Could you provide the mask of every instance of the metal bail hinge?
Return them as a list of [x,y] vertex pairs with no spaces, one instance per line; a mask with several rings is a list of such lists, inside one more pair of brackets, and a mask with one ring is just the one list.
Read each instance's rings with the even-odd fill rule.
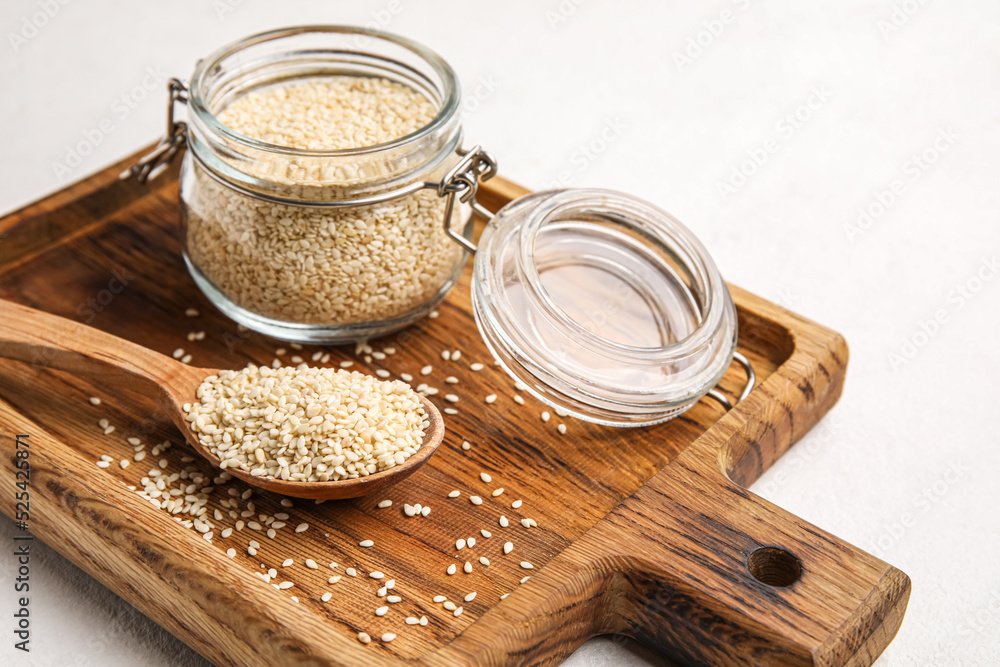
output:
[[173,159],[185,145],[187,125],[182,121],[175,120],[175,103],[188,103],[187,87],[178,78],[170,78],[168,82],[167,125],[167,133],[154,148],[131,167],[120,174],[119,178],[123,180],[134,176],[140,183],[144,183],[155,178],[170,165]]
[[492,154],[483,150],[478,145],[468,150],[459,149],[458,154],[462,157],[442,179],[438,184],[437,189],[439,196],[447,197],[444,218],[444,228],[449,237],[471,253],[476,253],[476,245],[452,228],[451,221],[456,198],[463,203],[470,203],[475,212],[490,220],[494,215],[477,203],[475,199],[480,181],[486,181],[496,174],[498,164]]

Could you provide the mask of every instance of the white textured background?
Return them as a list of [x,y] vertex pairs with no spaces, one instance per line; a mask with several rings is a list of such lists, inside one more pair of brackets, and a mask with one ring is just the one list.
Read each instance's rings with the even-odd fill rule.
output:
[[[878,665],[1000,665],[1000,530],[997,501],[1000,310],[1000,5],[995,0],[875,1],[716,0],[709,2],[510,1],[487,3],[404,0],[353,2],[50,0],[2,0],[0,19],[0,210],[11,210],[125,156],[158,136],[164,122],[163,84],[144,89],[147,74],[188,76],[197,58],[242,35],[294,23],[378,23],[439,50],[459,72],[467,94],[467,137],[499,155],[503,174],[534,188],[552,184],[609,186],[643,196],[675,213],[701,236],[729,280],[840,331],[852,347],[846,394],[828,418],[753,489],[800,516],[884,558],[912,576],[913,590],[906,621]],[[12,650],[11,522],[1,519],[0,533],[0,665],[202,665],[205,661],[51,550],[36,551],[33,573],[34,652],[28,658]],[[630,646],[595,639],[570,659],[569,665],[642,665],[658,659]],[[46,2],[59,8],[36,31],[31,25]],[[108,118],[113,131],[93,133]],[[874,214],[858,226],[862,207]]]

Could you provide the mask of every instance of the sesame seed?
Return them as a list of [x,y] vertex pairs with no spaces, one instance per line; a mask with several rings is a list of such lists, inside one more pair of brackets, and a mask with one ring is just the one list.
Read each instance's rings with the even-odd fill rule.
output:
[[482,472],[481,471],[480,476],[481,480],[485,483],[490,483],[492,482],[492,478],[488,473]]
[[413,381],[413,376],[407,373],[403,373],[399,375],[401,376],[400,377],[404,382],[408,382],[408,383]]
[[108,468],[110,464],[106,461],[99,461],[95,464],[100,468]]
[[186,309],[185,314],[188,317],[197,317],[199,316],[199,312],[196,308],[190,307]]
[[387,594],[387,589],[384,585],[377,590],[376,595],[379,597],[385,597]]
[[490,532],[484,529],[481,529],[481,534],[483,538],[489,538],[493,535]]
[[282,567],[287,567],[292,566],[294,562],[293,559],[289,558],[282,562]]
[[527,390],[528,386],[519,380],[515,382],[515,389],[519,391],[523,391]]
[[342,576],[340,575],[334,575],[329,578],[328,581],[329,584],[335,584],[339,582],[342,578]]
[[567,432],[567,428],[565,424],[559,424],[557,428],[557,429],[560,434],[564,434]]
[[515,395],[514,394],[513,399],[516,403],[520,405],[524,405],[525,403],[524,399],[519,395]]
[[420,618],[420,623],[418,624],[423,627],[428,625],[428,621],[427,617],[422,615]]
[[433,602],[438,603],[439,603],[443,602],[447,600],[447,597],[442,595],[438,595],[433,597]]
[[375,615],[380,617],[385,615],[388,611],[388,606],[382,606],[375,609]]
[[451,357],[452,361],[457,361],[461,359],[462,354],[460,350],[456,350],[452,352]]
[[387,499],[379,502],[377,506],[379,507],[377,508],[387,508],[391,506],[392,504],[392,500]]
[[467,541],[468,546],[470,549],[474,547],[476,542],[475,538],[474,537],[470,537]]
[[306,559],[305,562],[306,567],[310,569],[318,569],[318,565],[311,559]]
[[485,566],[489,566],[490,562],[487,557],[483,556],[482,555],[479,559],[480,563]]
[[354,361],[349,360],[345,360],[340,362],[339,366],[344,369],[349,368],[354,365]]
[[495,402],[497,398],[497,394],[490,394],[485,397],[485,401],[487,404],[491,404]]
[[187,364],[191,362],[192,360],[192,355],[190,354],[186,354],[179,360],[183,363]]
[[470,369],[475,372],[481,371],[484,367],[485,366],[481,363],[474,363],[470,365]]
[[456,541],[455,546],[456,550],[460,550],[466,547],[466,540],[461,538],[460,538]]
[[302,523],[297,526],[296,527],[294,531],[296,533],[300,533],[304,532],[308,529],[309,525],[306,523]]
[[180,359],[185,353],[183,348],[178,348],[173,351],[172,356],[175,359]]
[[427,365],[423,367],[422,367],[420,371],[420,374],[424,376],[430,375],[433,371],[433,369],[431,365]]
[[403,510],[405,515],[410,517],[414,516],[417,512],[414,506],[408,504],[404,504]]
[[418,618],[410,616],[405,619],[405,623],[408,625],[416,625],[420,622]]
[[357,637],[360,642],[364,644],[369,644],[371,641],[371,637],[367,633],[363,632],[359,632]]
[[463,612],[463,607],[458,607],[452,614],[456,617],[460,616]]
[[504,543],[503,550],[504,554],[510,554],[514,547],[512,543],[508,541]]
[[376,580],[380,580],[384,578],[385,575],[380,571],[373,571],[369,573],[369,577]]
[[431,319],[436,319],[439,315],[439,311],[435,310],[432,310],[427,316]]
[[287,581],[279,584],[278,585],[279,590],[286,590],[294,586],[294,582]]
[[518,500],[513,501],[511,505],[512,508],[517,509],[521,507],[523,503],[524,502],[520,499],[516,499]]
[[448,415],[455,415],[459,414],[459,410],[452,408],[444,408],[443,412]]
[[500,600],[502,600],[506,599],[509,595],[509,593],[506,593],[500,596]]
[[449,350],[445,350],[441,352],[441,358],[446,361],[451,359],[451,353]]
[[322,602],[329,602],[332,597],[332,593],[330,592],[326,592],[320,598]]
[[447,574],[450,575],[454,575],[456,572],[456,566],[453,562],[447,569]]
[[470,496],[470,501],[472,504],[477,506],[482,505],[482,499],[478,496]]
[[[291,500],[287,498],[282,498],[280,502],[280,504],[284,507],[289,508],[293,506],[293,504]],[[301,524],[304,525],[308,528],[307,524]],[[302,529],[305,530],[305,528]],[[249,489],[248,492],[250,491]]]
[[524,569],[533,569],[533,565],[529,562],[527,561],[523,561],[520,563],[520,567]]
[[541,412],[541,420],[544,422],[548,422],[550,418],[550,413],[546,411]]
[[457,377],[453,376],[449,376],[445,378],[445,383],[452,384],[457,384],[459,381]]
[[380,369],[375,371],[375,373],[378,377],[382,378],[386,378],[390,377],[390,375],[389,371],[382,369]]
[[503,515],[501,515],[499,519],[499,525],[504,528],[505,528],[509,526],[509,522],[507,518]]
[[502,487],[496,489],[491,493],[492,497],[497,497],[503,494],[505,489]]
[[448,495],[449,498],[455,498],[460,496],[461,494],[459,490],[452,490]]
[[127,459],[123,459],[119,462],[120,468],[124,469],[128,467],[130,463]]
[[472,602],[476,597],[477,593],[475,592],[471,592],[464,597],[464,602],[469,603],[467,602]]
[[231,548],[227,549],[226,553],[228,557],[233,558],[236,556],[236,551],[234,548]]
[[94,406],[97,406],[101,404],[101,399],[97,397],[90,397],[89,400],[90,404]]
[[456,403],[459,401],[459,397],[456,395],[452,394],[448,394],[444,396],[445,400],[452,403]]
[[467,441],[463,441],[462,445],[462,449],[467,451],[471,449],[471,445],[472,444]]
[[390,595],[386,597],[386,601],[390,603],[391,604],[393,604],[401,602],[402,598],[400,596],[396,595]]
[[381,641],[387,643],[393,641],[396,637],[396,635],[392,633],[384,633],[381,637]]
[[473,572],[473,568],[471,562],[466,561],[463,567],[463,571],[468,574],[469,573]]
[[385,587],[385,588],[390,590],[394,588],[396,583],[394,579],[391,579],[386,582]]
[[531,575],[523,577],[520,581],[520,583],[522,584],[526,583],[531,577],[529,576]]
[[442,606],[443,606],[443,608],[449,611],[453,611],[457,609],[457,605],[453,602],[449,601],[445,601]]
[[345,569],[345,572],[348,576],[355,577],[357,573],[354,567],[349,567]]

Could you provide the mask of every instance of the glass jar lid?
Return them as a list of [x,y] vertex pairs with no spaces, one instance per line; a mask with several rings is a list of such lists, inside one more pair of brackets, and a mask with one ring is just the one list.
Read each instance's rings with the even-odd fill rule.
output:
[[515,200],[498,212],[484,231],[475,256],[472,302],[477,323],[487,345],[506,371],[540,400],[582,419],[615,426],[640,426],[664,421],[681,413],[714,388],[733,360],[737,336],[737,318],[730,294],[708,252],[693,234],[673,216],[643,200],[611,190],[575,189],[534,193]]

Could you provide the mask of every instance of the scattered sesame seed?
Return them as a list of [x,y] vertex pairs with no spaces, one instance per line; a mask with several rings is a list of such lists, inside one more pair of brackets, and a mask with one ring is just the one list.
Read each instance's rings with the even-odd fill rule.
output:
[[495,402],[497,398],[497,394],[490,394],[485,397],[485,401],[487,404],[491,404]]
[[447,569],[447,574],[450,575],[454,575],[456,572],[456,566],[453,562]]
[[100,468],[108,468],[110,464],[106,461],[99,461],[95,464]]
[[101,399],[97,397],[90,397],[89,400],[90,404],[94,406],[97,406],[101,404]]
[[457,377],[453,376],[449,376],[445,378],[445,383],[452,384],[457,384],[459,381]]
[[466,547],[466,540],[461,538],[460,538],[456,541],[455,546],[456,550],[460,550]]
[[394,588],[396,583],[394,579],[391,579],[386,582],[385,587],[385,588],[390,590]]
[[405,623],[408,625],[416,625],[420,622],[418,618],[410,616],[405,619]]
[[185,352],[183,348],[178,348],[173,351],[172,356],[175,359],[180,359],[183,355],[184,357]]
[[369,577],[376,580],[380,580],[384,578],[385,575],[380,571],[373,571],[369,573]]
[[382,606],[375,609],[375,615],[380,617],[385,615],[388,611],[388,606]]
[[407,373],[403,373],[399,375],[401,376],[400,377],[404,382],[408,382],[408,383],[413,381],[413,376]]
[[306,559],[305,562],[305,566],[310,569],[318,569],[318,565],[311,559]]
[[322,602],[329,602],[332,597],[332,593],[330,592],[326,592],[320,598]]
[[403,510],[405,515],[410,517],[414,516],[417,512],[413,506],[408,504],[404,504]]
[[489,538],[493,535],[490,532],[484,529],[481,529],[481,534],[483,538]]
[[423,367],[422,367],[420,371],[420,374],[424,376],[430,375],[433,371],[433,369],[431,365],[427,365]]
[[509,595],[509,593],[506,593],[500,596],[500,600],[506,599]]
[[519,395],[514,394],[513,399],[516,403],[520,405],[524,405],[525,403],[524,398]]
[[564,434],[567,432],[567,428],[565,424],[559,424],[557,428],[557,429],[560,434]]
[[444,408],[443,412],[448,415],[455,415],[460,414],[458,410],[454,408]]
[[449,350],[445,350],[441,352],[441,358],[446,361],[451,359],[451,353]]
[[489,566],[490,562],[487,557],[483,556],[482,555],[479,559],[480,563],[485,566]]
[[533,565],[529,562],[527,561],[523,561],[520,563],[520,567],[524,569],[533,569]]
[[384,633],[381,637],[381,641],[387,643],[393,641],[396,637],[396,635],[392,633]]
[[391,506],[392,504],[392,500],[387,499],[379,502],[377,506],[379,507],[377,508],[387,508]]
[[513,501],[511,505],[512,508],[517,509],[521,507],[523,503],[524,502],[520,499],[516,499],[518,500]]
[[191,362],[192,360],[192,355],[190,354],[186,354],[179,360],[183,363],[187,364]]
[[[282,498],[280,502],[280,504],[284,507],[289,508],[293,506],[293,504],[291,500],[287,498]],[[307,527],[307,524],[303,524],[301,525],[306,525]],[[248,492],[250,491],[249,489]]]
[[461,358],[462,354],[460,350],[456,350],[452,352],[451,356],[451,360],[453,361],[457,361]]
[[438,603],[439,603],[443,602],[447,600],[447,597],[442,595],[438,595],[433,597],[433,602]]
[[462,449],[467,451],[471,449],[471,445],[472,444],[467,441],[463,441],[462,445]]
[[422,615],[420,618],[420,623],[418,624],[423,627],[428,625],[428,621],[427,617]]
[[467,544],[470,549],[474,547],[476,542],[475,537],[471,537],[467,539]]
[[309,526],[307,523],[302,523],[297,526],[296,527],[294,531],[296,533],[301,533],[307,530]]
[[357,573],[355,569],[356,568],[349,567],[345,569],[345,572],[348,576],[355,577]]
[[388,370],[380,369],[379,369],[375,371],[376,375],[381,378],[386,378],[390,377],[390,374]]
[[130,463],[127,459],[123,459],[119,462],[120,468],[124,469],[128,467]]
[[470,496],[470,501],[472,504],[477,506],[482,505],[482,499],[478,496]]
[[445,601],[442,606],[443,606],[443,608],[449,611],[453,611],[457,609],[457,605],[453,602],[449,601]]
[[439,315],[439,311],[435,310],[432,310],[427,316],[431,319],[436,319]]
[[549,421],[551,416],[549,412],[545,411],[544,410],[541,414],[541,419],[544,423]]
[[196,308],[190,307],[186,309],[185,314],[188,317],[197,317],[199,316],[199,312]]
[[507,518],[503,515],[501,515],[499,519],[499,525],[504,528],[505,528],[509,526],[509,522]]
[[379,597],[385,597],[387,593],[387,589],[384,585],[377,590],[376,595]]
[[391,604],[393,604],[401,602],[402,598],[400,596],[396,595],[389,595],[385,600]]
[[227,549],[226,553],[228,557],[233,558],[236,556],[236,552],[234,548],[231,548]]
[[466,561],[463,567],[463,571],[468,574],[473,572],[473,568],[471,562]]
[[294,582],[287,581],[279,584],[278,585],[279,590],[286,590],[294,586]]
[[514,547],[512,543],[508,541],[507,543],[506,541],[503,547],[503,551],[505,555],[511,553]]
[[463,607],[458,607],[452,614],[456,617],[460,616],[463,612]]
[[491,494],[492,497],[497,497],[503,494],[505,490],[502,486],[499,488],[495,489]]
[[281,565],[283,567],[287,567],[292,566],[294,562],[293,559],[289,558],[285,560],[284,560]]
[[452,394],[448,394],[444,396],[445,400],[452,403],[456,403],[459,401],[459,397],[456,395]]
[[428,506],[424,506],[421,510],[421,515],[425,517],[429,515],[432,509]]
[[473,601],[476,597],[477,593],[475,592],[471,592],[464,597],[464,602],[469,602]]
[[357,637],[360,642],[364,644],[370,644],[371,640],[370,636],[364,632],[359,632]]
[[482,472],[481,471],[480,476],[481,480],[485,483],[490,483],[492,482],[492,478],[488,473]]
[[449,498],[455,498],[460,496],[461,492],[458,490],[452,490],[448,495]]
[[470,365],[470,369],[475,372],[481,371],[484,367],[485,366],[481,363],[474,363]]
[[526,583],[531,577],[529,576],[531,575],[523,577],[520,581],[520,583],[522,584]]

